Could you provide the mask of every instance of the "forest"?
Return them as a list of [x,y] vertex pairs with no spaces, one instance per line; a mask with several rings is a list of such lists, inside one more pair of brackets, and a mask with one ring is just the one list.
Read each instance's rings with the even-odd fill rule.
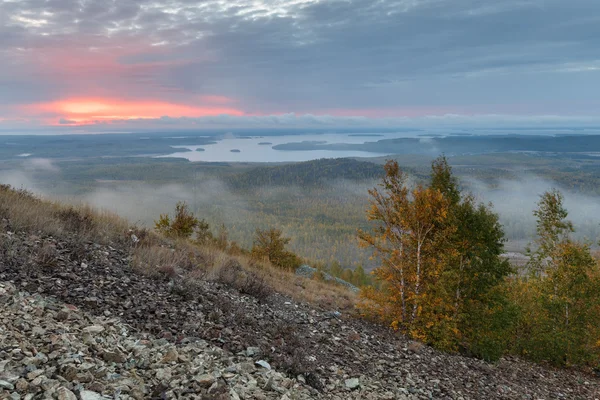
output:
[[600,367],[600,260],[593,255],[590,242],[573,239],[575,228],[569,219],[563,195],[557,188],[540,194],[533,213],[536,220],[535,236],[525,252],[529,258],[524,269],[518,270],[502,256],[505,235],[499,217],[490,206],[479,202],[469,193],[461,189],[446,158],[440,157],[431,164],[431,180],[425,184],[409,185],[407,175],[394,160],[385,164],[386,175],[379,186],[369,191],[372,201],[366,217],[374,223],[371,229],[360,232],[362,244],[373,251],[380,264],[372,273],[380,287],[366,286],[362,292],[363,300],[359,307],[365,317],[382,321],[416,339],[448,351],[458,351],[490,360],[496,360],[507,353],[562,366],[588,366],[596,369]]
[[[369,204],[368,190],[374,187],[383,175],[383,165],[388,157],[365,159],[326,159],[297,163],[258,164],[250,163],[213,163],[191,162],[181,159],[139,157],[66,157],[30,160],[18,158],[0,159],[0,180],[18,187],[22,185],[44,195],[88,202],[98,207],[114,210],[142,225],[151,226],[156,215],[173,208],[178,201],[185,201],[195,213],[203,218],[216,229],[224,224],[230,237],[242,246],[250,248],[255,229],[279,228],[290,239],[289,248],[311,263],[344,269],[361,267],[370,272],[377,264],[368,252],[358,247],[356,231],[368,227],[364,212]],[[506,250],[522,252],[535,233],[535,221],[531,213],[538,194],[555,185],[564,191],[568,201],[576,203],[571,216],[577,228],[576,237],[594,239],[600,232],[600,222],[595,219],[600,185],[600,159],[581,154],[488,153],[483,154],[447,156],[463,189],[471,191],[482,202],[492,201],[499,214],[507,237]],[[411,183],[428,182],[431,156],[413,154],[394,157],[409,175]],[[102,138],[102,143],[113,143],[114,138]]]

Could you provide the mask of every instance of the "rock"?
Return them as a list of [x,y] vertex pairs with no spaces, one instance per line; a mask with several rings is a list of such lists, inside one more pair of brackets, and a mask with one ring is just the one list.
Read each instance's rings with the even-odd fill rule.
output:
[[23,393],[26,392],[29,386],[29,384],[26,379],[21,378],[16,381],[14,385],[16,390],[19,392]]
[[[62,375],[67,381],[71,381],[75,380],[79,371],[78,368],[73,365],[68,365],[64,370],[63,374]],[[31,379],[31,377],[33,373],[32,373],[28,375],[28,378]]]
[[63,387],[61,387],[56,390],[57,400],[77,400],[77,396],[72,392],[68,389]]
[[104,331],[105,329],[103,326],[99,325],[91,325],[93,326],[89,326],[83,329],[83,332],[90,333],[100,333]]
[[110,351],[104,351],[102,354],[103,359],[107,362],[122,363],[123,363],[127,360],[125,356],[121,353],[117,351],[112,352]]
[[256,356],[254,355],[259,355],[260,353],[261,352],[259,347],[248,347],[246,350],[246,356],[251,357]]
[[213,375],[209,374],[203,374],[198,376],[194,377],[194,380],[203,387],[209,387],[215,383],[216,379]]
[[422,343],[416,341],[412,341],[408,344],[407,349],[408,351],[412,353],[419,353],[424,346]]
[[171,363],[177,361],[179,355],[176,349],[174,348],[170,348],[165,355],[161,361],[163,363]]
[[10,391],[14,390],[14,385],[4,380],[0,380],[0,388],[5,389]]
[[257,361],[256,360],[255,364],[264,368],[268,370],[271,370],[271,366],[270,365],[267,361],[261,360]]
[[157,370],[156,371],[155,377],[160,381],[167,381],[171,380],[172,376],[172,370],[169,368],[161,368]]
[[80,400],[103,400],[103,399],[102,395],[96,392],[88,390],[82,390],[80,393]]
[[345,380],[345,387],[350,390],[354,390],[360,387],[360,383],[358,378],[351,378]]
[[[317,398],[358,400],[450,398],[454,399],[563,398],[596,399],[600,383],[599,378],[572,370],[549,370],[541,366],[508,357],[491,364],[472,358],[446,354],[411,341],[400,334],[352,317],[352,312],[327,306],[317,309],[310,305],[277,293],[264,302],[225,284],[196,279],[184,282],[179,274],[186,274],[185,268],[177,267],[177,276],[171,278],[176,287],[191,285],[193,297],[179,296],[164,280],[137,274],[131,268],[131,243],[126,235],[111,246],[87,241],[73,233],[61,233],[61,238],[43,237],[16,232],[9,237],[0,229],[0,379],[7,388],[0,386],[0,397],[22,400],[72,398],[69,392],[84,400],[113,399],[269,399],[304,400]],[[30,265],[30,251],[43,243],[47,242],[60,252],[56,267],[42,270]],[[1,252],[5,240],[10,240],[11,252]],[[306,284],[303,278],[294,276],[291,285]],[[281,375],[285,369],[299,375],[294,378]],[[79,268],[83,258],[88,268]],[[175,251],[165,243],[164,251]],[[211,310],[219,310],[214,321]]]

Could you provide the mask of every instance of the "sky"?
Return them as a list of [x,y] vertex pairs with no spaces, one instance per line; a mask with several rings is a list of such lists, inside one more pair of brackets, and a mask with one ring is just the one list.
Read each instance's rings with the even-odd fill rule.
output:
[[280,126],[404,126],[424,124],[600,125],[600,0],[587,0],[145,0],[0,0],[0,130],[79,129],[179,128]]

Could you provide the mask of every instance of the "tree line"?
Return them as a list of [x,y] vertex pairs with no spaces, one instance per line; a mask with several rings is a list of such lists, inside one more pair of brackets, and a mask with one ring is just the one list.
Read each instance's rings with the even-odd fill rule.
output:
[[597,367],[600,360],[600,268],[590,249],[590,244],[573,240],[570,235],[574,230],[568,219],[561,192],[554,190],[542,194],[534,214],[537,220],[536,239],[528,250],[529,262],[524,270],[518,272],[501,256],[505,239],[503,229],[490,204],[478,203],[471,194],[462,191],[446,159],[441,157],[432,162],[430,183],[410,186],[406,175],[393,160],[385,164],[385,176],[379,186],[369,191],[371,204],[366,215],[373,224],[372,230],[358,232],[363,245],[372,249],[381,263],[373,272],[378,288],[372,286],[363,289],[359,307],[364,316],[382,321],[416,339],[448,351],[459,351],[492,360],[507,354],[514,354],[559,365],[587,364]]

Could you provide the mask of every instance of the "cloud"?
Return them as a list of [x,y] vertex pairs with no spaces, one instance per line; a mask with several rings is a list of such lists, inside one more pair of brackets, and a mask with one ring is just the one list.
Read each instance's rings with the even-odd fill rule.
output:
[[286,114],[322,114],[324,110],[358,110],[360,115],[377,114],[384,110],[392,116],[430,115],[435,114],[524,114],[593,115],[600,105],[595,88],[600,82],[598,47],[600,3],[596,0],[578,0],[575,4],[559,0],[396,0],[290,0],[207,0],[200,2],[186,0],[107,2],[24,0],[0,3],[0,57],[4,62],[0,74],[0,117],[15,117],[14,105],[50,102],[81,96],[147,98],[193,107],[212,95],[236,99],[236,108],[250,115]]

